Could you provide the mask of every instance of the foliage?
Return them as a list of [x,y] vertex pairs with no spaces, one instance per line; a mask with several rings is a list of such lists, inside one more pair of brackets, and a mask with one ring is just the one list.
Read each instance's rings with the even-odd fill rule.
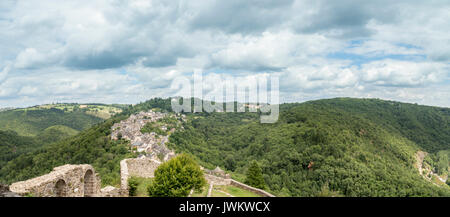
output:
[[6,162],[12,160],[19,155],[36,150],[41,147],[54,142],[60,141],[75,135],[81,130],[88,128],[96,123],[99,123],[102,119],[89,115],[80,111],[76,112],[65,112],[61,109],[53,108],[32,107],[25,109],[17,109],[0,112],[0,169],[4,166]]
[[51,126],[65,126],[75,130],[80,131],[102,121],[102,119],[85,113],[81,111],[65,112],[62,110],[54,108],[46,109],[33,109],[21,109],[5,111],[0,113],[0,130],[12,130],[23,136],[38,136]]
[[206,184],[202,171],[196,162],[190,157],[186,155],[182,154],[160,165],[155,172],[155,176],[153,184],[149,186],[148,190],[149,196],[164,197],[184,197],[188,195],[191,189],[193,189],[197,191],[201,191],[202,187]]
[[35,140],[34,138],[22,136],[18,135],[15,131],[0,131],[0,168],[3,168],[7,162],[13,159],[22,154],[38,149],[40,146]]
[[280,105],[280,120],[273,124],[260,124],[258,113],[202,113],[188,114],[188,122],[183,125],[184,130],[178,131],[171,135],[169,146],[180,153],[189,153],[196,157],[204,167],[212,169],[216,166],[222,167],[237,175],[244,174],[249,162],[255,160],[259,162],[268,191],[276,195],[291,196],[318,196],[327,187],[329,191],[345,196],[440,196],[449,195],[448,189],[438,187],[422,178],[415,167],[415,152],[421,149],[436,150],[448,149],[449,133],[448,122],[450,114],[449,109],[431,107],[377,100],[355,99],[330,99],[304,103],[284,104]]
[[264,189],[265,187],[264,179],[263,178],[261,169],[256,161],[252,161],[248,169],[245,184],[252,186],[257,188]]
[[312,101],[306,104],[315,104],[318,108],[331,106],[336,109],[344,110],[349,113],[361,116],[385,128],[401,135],[414,142],[423,149],[430,153],[434,153],[438,151],[448,149],[448,141],[450,141],[450,108],[444,108],[405,103],[375,99],[335,98],[337,99],[331,99]]
[[130,177],[128,180],[128,186],[129,196],[136,196],[137,194],[137,188],[139,184],[138,179],[137,181],[136,177]]
[[[372,99],[358,99],[340,98],[334,99],[280,105],[280,120],[273,124],[259,124],[259,113],[240,112],[230,113],[187,113],[188,121],[183,124],[183,129],[172,134],[168,145],[179,153],[189,154],[203,166],[212,169],[218,166],[227,170],[240,180],[244,179],[249,162],[256,160],[260,166],[268,191],[279,196],[450,196],[448,188],[438,187],[421,177],[415,167],[415,152],[421,149],[430,153],[430,158],[425,160],[435,165],[441,164],[439,171],[444,171],[445,156],[437,153],[449,149],[448,144],[450,140],[450,109],[425,106]],[[170,99],[155,98],[140,104],[123,108],[123,112],[76,135],[37,149],[33,148],[33,140],[20,134],[2,133],[0,150],[5,154],[15,146],[18,154],[2,158],[4,164],[0,169],[0,181],[9,183],[30,178],[50,172],[53,167],[69,163],[75,164],[84,163],[92,164],[100,175],[104,185],[120,185],[119,164],[121,159],[136,156],[129,152],[128,142],[123,140],[111,141],[110,132],[112,124],[140,111],[158,108],[162,111],[171,111]],[[186,196],[192,188],[201,189],[202,181],[201,171],[191,158],[182,160],[172,160],[163,164],[155,174],[155,181],[148,189],[152,196]],[[56,121],[52,124],[38,127],[41,131],[55,125],[64,125],[76,130],[81,130],[75,126],[66,125]]]

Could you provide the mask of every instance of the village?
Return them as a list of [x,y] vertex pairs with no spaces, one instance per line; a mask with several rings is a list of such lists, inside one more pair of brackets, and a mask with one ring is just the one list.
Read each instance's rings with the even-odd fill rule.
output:
[[[151,110],[146,112],[143,111],[139,113],[131,115],[129,118],[113,125],[112,128],[111,139],[115,140],[120,139],[125,139],[130,141],[131,148],[136,152],[141,154],[140,157],[145,157],[160,161],[167,161],[175,156],[175,152],[167,148],[166,144],[169,140],[169,135],[176,131],[176,127],[182,129],[181,122],[185,121],[186,119],[185,115],[181,114],[170,114],[158,112]],[[157,123],[159,130],[148,132],[143,132],[143,128],[150,123]],[[174,123],[164,123],[169,119]]]

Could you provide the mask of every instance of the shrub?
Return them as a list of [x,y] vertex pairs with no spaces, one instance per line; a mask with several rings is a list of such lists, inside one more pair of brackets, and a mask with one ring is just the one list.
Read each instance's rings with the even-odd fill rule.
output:
[[128,180],[128,186],[129,192],[129,196],[136,196],[137,194],[137,188],[139,184],[138,180],[134,177],[130,177]]
[[191,189],[198,191],[206,184],[206,180],[204,179],[203,172],[200,168],[198,164],[190,157],[186,155],[180,155],[160,165],[155,172],[154,182],[149,186],[148,191],[149,196],[160,197],[184,197],[188,195]]

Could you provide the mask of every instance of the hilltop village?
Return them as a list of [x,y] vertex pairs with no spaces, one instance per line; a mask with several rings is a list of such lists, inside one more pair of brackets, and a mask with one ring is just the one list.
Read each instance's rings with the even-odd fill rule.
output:
[[151,111],[137,113],[132,115],[127,119],[113,125],[112,128],[111,139],[115,140],[120,139],[126,139],[130,141],[131,146],[135,152],[141,153],[141,157],[146,156],[144,157],[152,158],[159,161],[166,161],[175,156],[175,152],[167,148],[166,144],[169,140],[169,136],[178,128],[182,129],[181,123],[187,119],[184,114],[170,114],[157,112],[150,110]]

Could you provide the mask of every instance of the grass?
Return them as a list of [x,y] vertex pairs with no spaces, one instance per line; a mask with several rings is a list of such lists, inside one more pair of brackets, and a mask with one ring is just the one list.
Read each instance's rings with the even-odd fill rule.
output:
[[211,196],[214,197],[229,197],[229,196],[225,194],[214,189],[213,189],[211,193]]
[[98,117],[103,119],[107,119],[111,117],[113,115],[122,112],[122,109],[119,108],[115,106],[107,105],[102,105],[80,104],[45,104],[47,105],[43,105],[27,108],[26,109],[26,110],[30,110],[47,109],[53,108],[65,111],[66,112],[73,112],[75,108],[85,110],[86,114],[87,114]]
[[136,197],[148,197],[148,191],[147,191],[149,184],[150,186],[153,181],[153,178],[134,177],[133,177],[138,183],[137,189],[136,192]]
[[260,197],[260,196],[252,192],[233,186],[227,185],[225,186],[215,186],[216,189],[226,192],[236,197]]
[[195,192],[195,190],[191,196],[192,197],[206,197],[208,193],[209,186],[205,185],[202,189],[202,191],[200,192]]

